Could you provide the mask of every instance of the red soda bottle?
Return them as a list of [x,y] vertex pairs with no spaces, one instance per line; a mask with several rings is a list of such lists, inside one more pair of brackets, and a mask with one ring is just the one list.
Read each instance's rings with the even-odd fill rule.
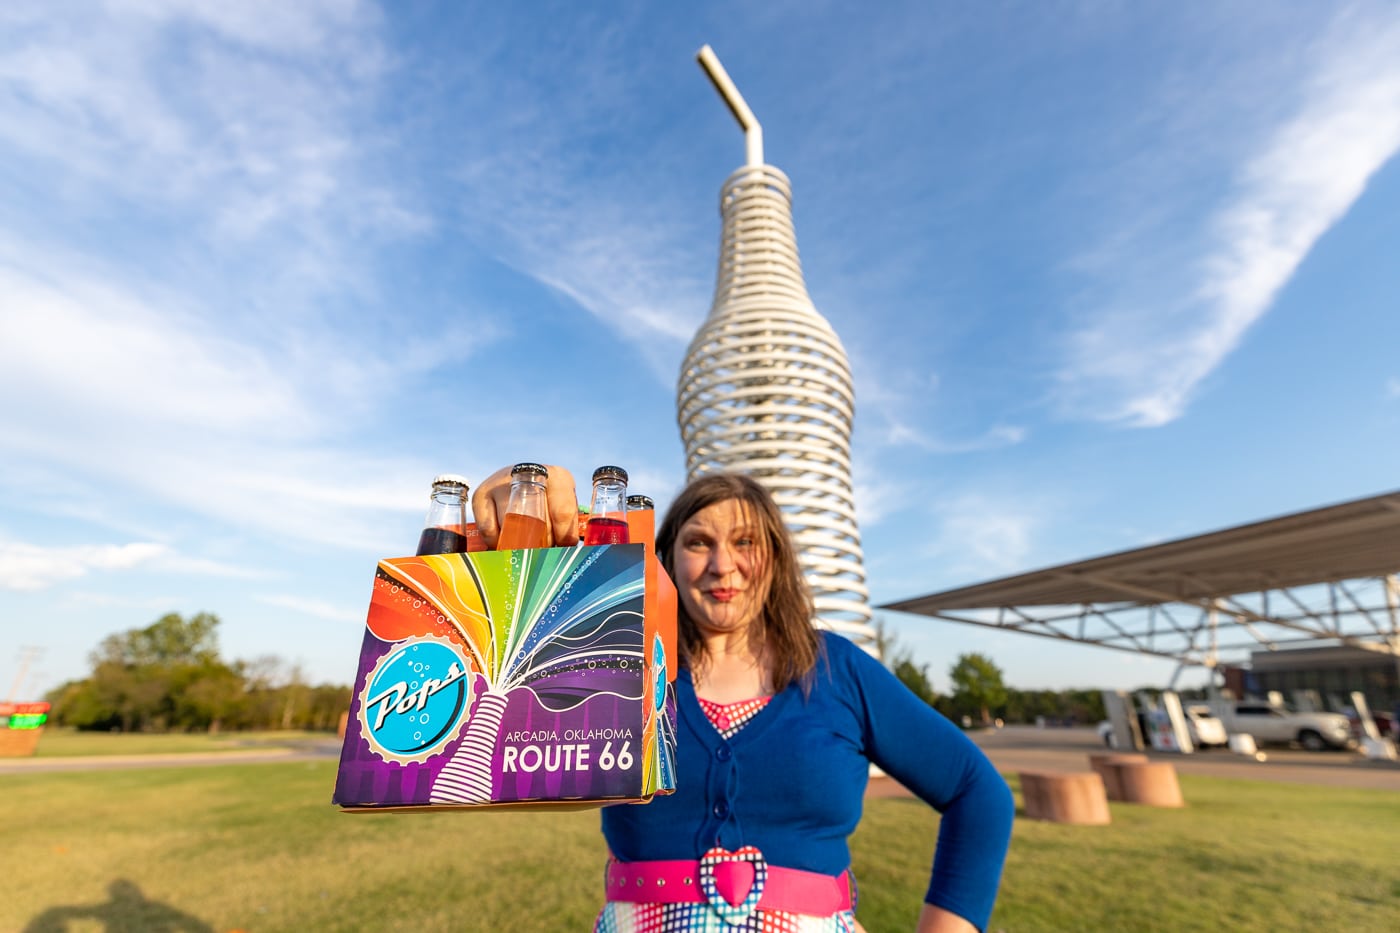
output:
[[429,508],[416,552],[418,556],[431,554],[462,553],[468,551],[467,530],[467,501],[468,483],[463,477],[453,474],[442,474],[433,479]]
[[590,546],[606,544],[627,544],[630,539],[627,518],[627,488],[628,476],[625,470],[616,466],[602,466],[593,472],[593,491],[589,518],[585,529],[584,544]]
[[514,465],[511,472],[511,490],[507,510],[497,544],[497,550],[507,550],[548,547],[549,531],[546,492],[547,468],[537,463],[526,462]]

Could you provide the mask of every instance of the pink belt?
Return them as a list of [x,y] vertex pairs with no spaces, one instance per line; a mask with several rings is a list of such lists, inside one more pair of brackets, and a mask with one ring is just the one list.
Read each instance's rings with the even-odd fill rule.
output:
[[606,896],[609,901],[648,903],[709,903],[722,918],[739,923],[756,909],[825,916],[853,909],[852,886],[848,871],[836,876],[768,865],[757,847],[746,846],[732,853],[719,847],[707,851],[700,861],[649,861],[627,862],[609,860],[606,879]]

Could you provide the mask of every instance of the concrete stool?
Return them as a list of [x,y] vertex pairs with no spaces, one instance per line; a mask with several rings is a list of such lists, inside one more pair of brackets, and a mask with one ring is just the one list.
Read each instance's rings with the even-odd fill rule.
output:
[[1111,822],[1103,779],[1096,773],[1019,772],[1020,785],[1025,805],[1025,813],[1030,818],[1062,823],[1094,825],[1103,825]]
[[1117,770],[1109,766],[1114,764],[1135,763],[1145,764],[1150,761],[1146,755],[1138,753],[1101,753],[1089,755],[1089,762],[1092,770],[1103,779],[1108,800],[1121,802],[1126,800]]
[[1150,806],[1177,808],[1185,806],[1174,765],[1168,762],[1132,763],[1133,762],[1108,764],[1108,768],[1117,772],[1116,778],[1123,793],[1123,801]]

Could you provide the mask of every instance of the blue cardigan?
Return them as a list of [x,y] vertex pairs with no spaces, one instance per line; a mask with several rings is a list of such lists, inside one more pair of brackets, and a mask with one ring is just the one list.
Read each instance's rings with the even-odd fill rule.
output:
[[789,685],[729,740],[722,739],[697,703],[689,670],[681,670],[676,680],[678,707],[677,792],[642,805],[608,807],[602,811],[602,829],[611,852],[621,861],[695,859],[717,844],[729,850],[755,844],[770,864],[836,875],[850,867],[848,839],[860,819],[870,763],[875,764],[942,813],[931,880],[925,900],[985,928],[990,917],[1009,843],[1014,806],[1009,788],[982,752],[959,729],[908,690],[877,661],[843,637],[822,632],[823,651],[807,698],[799,684]]

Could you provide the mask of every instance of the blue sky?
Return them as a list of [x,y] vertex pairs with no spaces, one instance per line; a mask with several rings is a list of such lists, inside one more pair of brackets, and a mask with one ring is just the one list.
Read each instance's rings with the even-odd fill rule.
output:
[[[719,238],[718,186],[744,160],[743,136],[692,58],[703,42],[713,45],[765,128],[765,156],[793,179],[798,239],[810,294],[845,342],[856,380],[855,482],[870,585],[877,603],[1395,489],[1400,446],[1400,8],[1391,3],[717,4],[513,4],[111,0],[105,3],[5,3],[0,15],[0,676],[8,688],[25,645],[43,649],[20,692],[33,695],[84,672],[101,638],[172,612],[216,612],[226,659],[276,655],[314,681],[350,682],[376,559],[412,550],[434,473],[458,471],[474,480],[515,459],[629,467],[634,488],[668,502],[684,477],[673,399],[680,357],[709,308]],[[1017,687],[1134,686],[1170,677],[1170,662],[906,617],[888,621],[946,691],[948,668],[963,651],[988,652]]]

